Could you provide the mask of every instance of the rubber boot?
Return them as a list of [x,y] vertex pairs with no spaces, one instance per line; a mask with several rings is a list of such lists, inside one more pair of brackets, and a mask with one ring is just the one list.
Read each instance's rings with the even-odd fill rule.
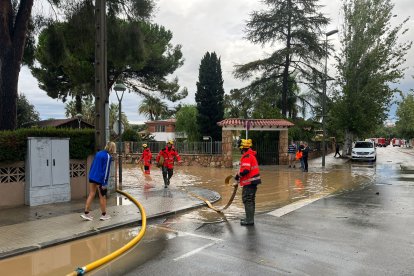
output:
[[169,182],[167,176],[163,176],[164,184],[164,188],[167,188],[169,183],[167,182]]
[[250,226],[254,225],[254,218],[255,206],[250,203],[248,204],[246,204],[245,207],[246,219],[241,219],[241,220],[240,224],[243,226]]

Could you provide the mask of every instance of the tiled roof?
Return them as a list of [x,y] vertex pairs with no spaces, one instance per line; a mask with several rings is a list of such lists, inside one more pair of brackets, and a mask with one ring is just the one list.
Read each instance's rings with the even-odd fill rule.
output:
[[[41,127],[57,127],[64,126],[67,124],[71,123],[72,121],[76,121],[76,125],[78,123],[78,119],[76,118],[70,118],[66,119],[53,119],[43,120],[35,123],[36,126]],[[94,125],[88,123],[82,120],[81,121],[83,127],[87,127],[94,128]]]
[[230,119],[225,119],[217,123],[217,124],[222,127],[231,126],[237,127],[235,126],[240,126],[244,127],[248,126],[249,128],[260,127],[275,127],[288,128],[294,126],[294,124],[284,119],[246,119],[232,118],[228,118]]
[[148,124],[160,124],[175,123],[176,121],[176,119],[174,118],[170,119],[162,120],[146,121],[145,123]]
[[60,126],[71,121],[76,120],[78,120],[75,118],[71,118],[67,119],[53,119],[45,120],[37,122],[37,125],[41,127],[52,126],[50,127],[55,127]]

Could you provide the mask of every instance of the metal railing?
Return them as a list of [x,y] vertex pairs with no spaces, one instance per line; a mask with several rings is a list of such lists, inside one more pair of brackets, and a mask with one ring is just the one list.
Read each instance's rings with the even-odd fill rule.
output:
[[[222,141],[216,141],[212,142],[207,141],[205,142],[175,142],[174,147],[178,152],[180,154],[213,154],[218,155],[222,154]],[[158,152],[162,149],[166,147],[166,142],[129,142],[130,146],[130,153],[142,153],[142,144],[147,144],[153,154]],[[125,152],[125,143],[122,143],[122,151]]]

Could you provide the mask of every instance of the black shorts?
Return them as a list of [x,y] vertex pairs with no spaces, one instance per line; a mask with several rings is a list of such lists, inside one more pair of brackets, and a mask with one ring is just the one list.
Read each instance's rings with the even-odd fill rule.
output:
[[102,184],[90,179],[89,178],[89,182],[92,183],[99,185],[103,185]]

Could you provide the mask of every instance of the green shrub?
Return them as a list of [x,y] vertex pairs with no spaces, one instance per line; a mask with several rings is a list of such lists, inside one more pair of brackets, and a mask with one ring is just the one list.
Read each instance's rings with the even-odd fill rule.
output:
[[88,155],[94,154],[94,129],[68,129],[46,128],[32,128],[30,129],[19,129],[12,131],[0,131],[0,162],[24,161],[27,153],[27,137],[53,137],[70,138],[69,143],[70,159],[86,159]]
[[137,142],[140,141],[140,137],[138,133],[138,131],[131,129],[126,129],[122,135],[122,140],[125,141]]

